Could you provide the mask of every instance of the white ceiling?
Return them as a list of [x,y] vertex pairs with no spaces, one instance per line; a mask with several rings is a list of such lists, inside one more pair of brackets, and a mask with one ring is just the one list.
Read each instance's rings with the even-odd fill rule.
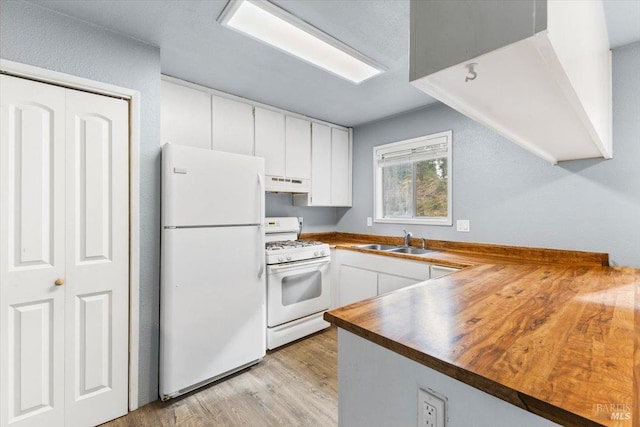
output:
[[[162,68],[163,73],[254,100],[346,126],[353,126],[423,106],[435,101],[408,83],[409,0],[273,0],[277,5],[358,50],[387,67],[388,71],[359,85],[353,84],[219,25],[216,21],[227,0],[204,1],[200,0],[163,1],[153,0],[31,0],[31,2],[56,11],[112,30],[161,48]],[[640,40],[640,0],[604,0],[611,48],[617,47]]]

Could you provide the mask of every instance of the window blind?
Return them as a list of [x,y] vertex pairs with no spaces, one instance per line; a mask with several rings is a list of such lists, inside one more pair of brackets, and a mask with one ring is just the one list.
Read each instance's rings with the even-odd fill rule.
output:
[[407,163],[430,160],[445,157],[447,157],[448,151],[448,145],[447,141],[442,143],[436,143],[426,144],[411,148],[407,148],[394,151],[389,151],[378,154],[378,167],[390,166]]

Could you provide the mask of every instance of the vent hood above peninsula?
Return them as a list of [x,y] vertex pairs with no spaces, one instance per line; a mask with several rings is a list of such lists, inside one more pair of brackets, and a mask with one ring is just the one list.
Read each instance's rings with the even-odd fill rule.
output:
[[476,2],[429,1],[411,0],[410,82],[428,94],[551,163],[575,159],[612,157],[611,57],[602,2],[598,0],[581,1],[529,0],[510,2],[491,0]]

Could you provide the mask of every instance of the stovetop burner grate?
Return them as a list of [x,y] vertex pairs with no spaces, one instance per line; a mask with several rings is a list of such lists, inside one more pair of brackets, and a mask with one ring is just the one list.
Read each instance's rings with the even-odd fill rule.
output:
[[288,249],[295,248],[300,248],[316,246],[323,245],[323,242],[300,240],[286,240],[284,241],[279,241],[267,242],[265,246],[267,251],[275,251]]

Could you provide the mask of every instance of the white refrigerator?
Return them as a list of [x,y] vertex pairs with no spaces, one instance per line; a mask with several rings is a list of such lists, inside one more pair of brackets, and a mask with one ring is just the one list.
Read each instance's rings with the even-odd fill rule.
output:
[[256,157],[169,144],[165,144],[162,151],[162,209],[160,359],[160,398],[164,400],[180,395],[256,363],[265,355],[266,314],[265,309],[264,190],[264,160]]

